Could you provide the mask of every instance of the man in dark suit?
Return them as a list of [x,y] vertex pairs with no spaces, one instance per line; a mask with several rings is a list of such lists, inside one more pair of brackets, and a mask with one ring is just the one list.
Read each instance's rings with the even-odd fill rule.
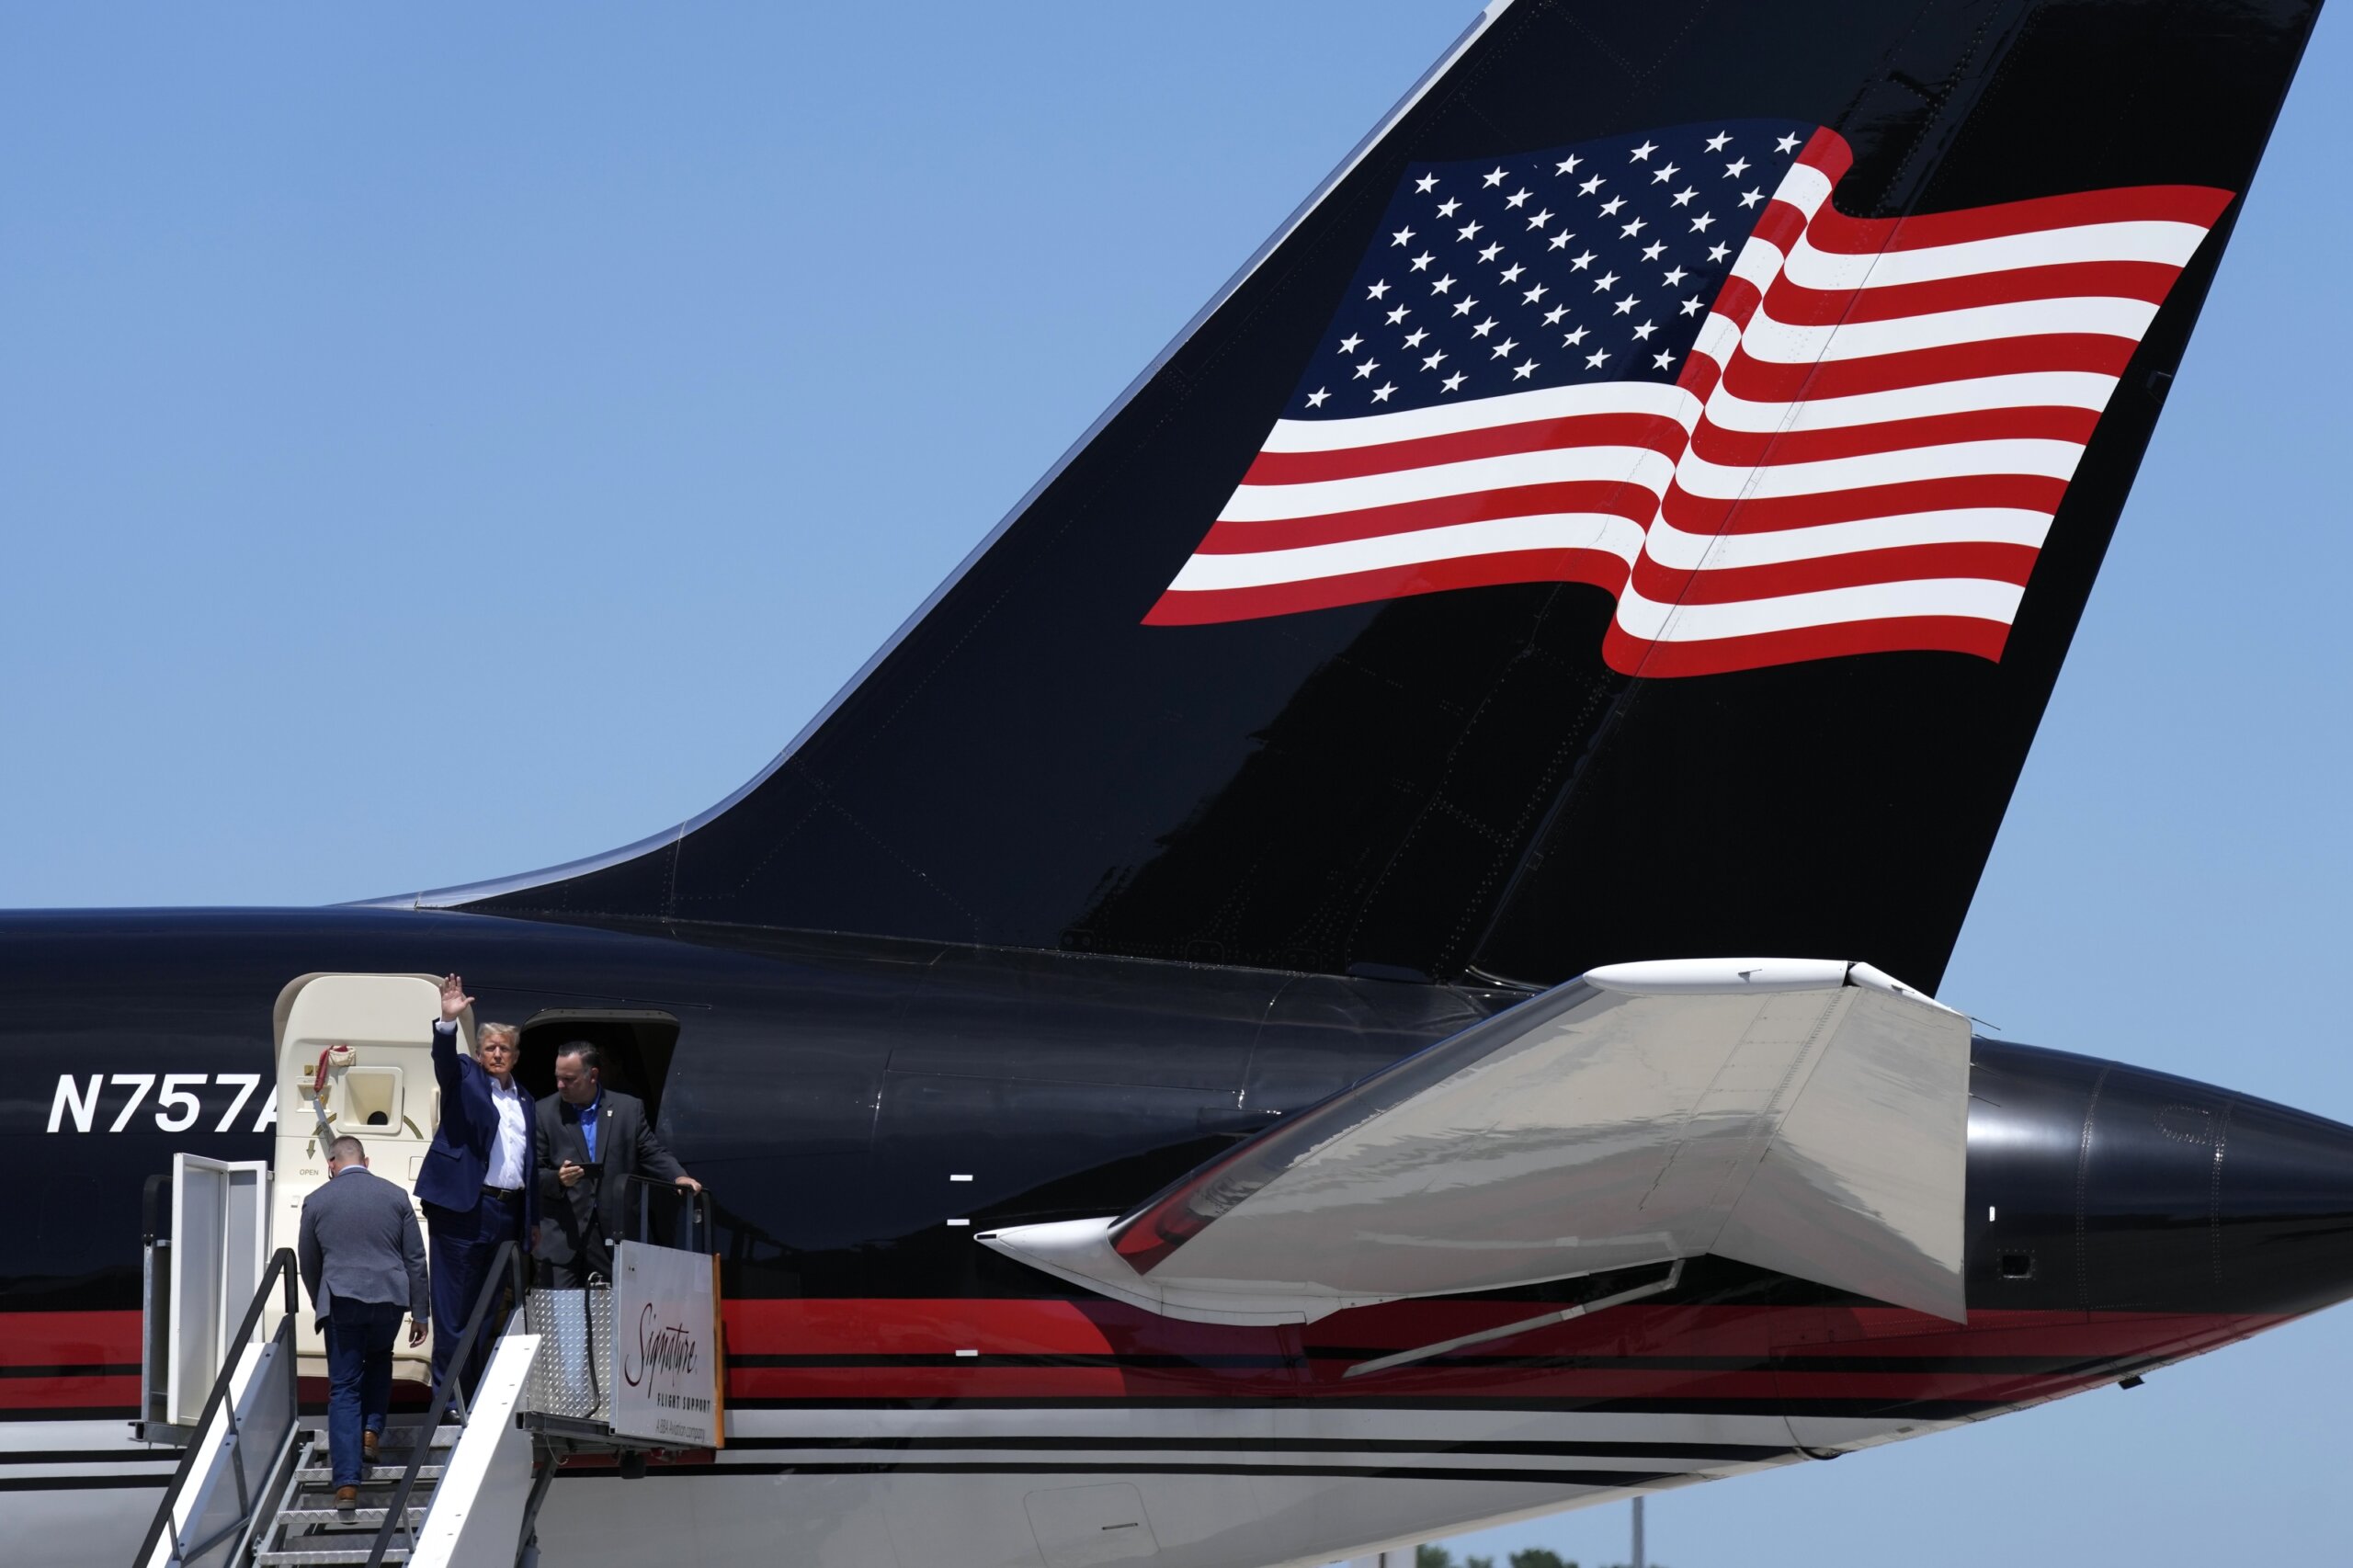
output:
[[360,1140],[347,1135],[334,1139],[329,1149],[329,1180],[304,1198],[299,1228],[298,1266],[324,1335],[330,1385],[328,1415],[329,1444],[337,1507],[353,1506],[366,1463],[373,1462],[389,1408],[394,1342],[403,1315],[410,1315],[409,1345],[422,1343],[431,1301],[425,1249],[406,1191],[369,1173]]
[[[477,1056],[470,1057],[458,1051],[460,1018],[473,999],[464,993],[460,977],[452,973],[441,983],[441,1016],[435,1023],[431,1059],[441,1091],[440,1120],[414,1185],[426,1214],[431,1244],[434,1318],[433,1376],[439,1386],[504,1241],[529,1247],[536,1218],[530,1102],[514,1077],[519,1033],[512,1024],[483,1023],[477,1030]],[[468,1387],[477,1379],[498,1330],[494,1324],[480,1334],[472,1365],[460,1370]]]
[[538,1102],[539,1200],[541,1216],[538,1248],[557,1289],[580,1289],[591,1276],[612,1278],[612,1244],[622,1237],[628,1177],[640,1175],[666,1179],[693,1192],[702,1189],[654,1135],[641,1099],[604,1086],[601,1055],[591,1042],[574,1041],[559,1047],[555,1063],[556,1093]]

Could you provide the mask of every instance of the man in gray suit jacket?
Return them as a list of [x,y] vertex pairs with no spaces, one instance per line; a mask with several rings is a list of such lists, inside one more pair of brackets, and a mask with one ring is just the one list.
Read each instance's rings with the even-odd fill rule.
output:
[[431,1312],[428,1271],[420,1228],[406,1190],[370,1174],[359,1139],[342,1135],[329,1146],[329,1180],[304,1199],[298,1253],[300,1272],[324,1333],[330,1383],[328,1426],[336,1506],[354,1506],[365,1466],[375,1460],[390,1403],[393,1349],[402,1316],[410,1316],[409,1345],[422,1344]]

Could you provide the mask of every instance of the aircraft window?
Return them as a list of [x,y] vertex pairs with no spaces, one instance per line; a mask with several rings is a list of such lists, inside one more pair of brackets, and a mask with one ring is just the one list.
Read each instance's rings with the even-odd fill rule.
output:
[[345,1128],[392,1128],[400,1119],[402,1108],[402,1070],[396,1066],[359,1064],[346,1070],[343,1081],[344,1104],[337,1120]]
[[2007,1251],[1998,1254],[1997,1266],[1998,1276],[2005,1279],[2031,1279],[2034,1273],[2034,1257],[2031,1252]]

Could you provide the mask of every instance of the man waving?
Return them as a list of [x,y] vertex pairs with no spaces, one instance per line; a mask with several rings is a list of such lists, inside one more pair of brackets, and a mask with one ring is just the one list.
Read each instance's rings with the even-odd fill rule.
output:
[[[425,1210],[430,1242],[435,1381],[440,1383],[502,1242],[514,1241],[528,1249],[534,1221],[531,1103],[512,1077],[518,1053],[518,1031],[513,1024],[482,1023],[477,1031],[477,1055],[469,1058],[458,1050],[460,1017],[472,1002],[458,974],[441,982],[440,1017],[434,1025],[432,1060],[441,1092],[440,1120],[414,1187]],[[498,1328],[487,1325],[464,1376],[469,1386],[477,1375]]]

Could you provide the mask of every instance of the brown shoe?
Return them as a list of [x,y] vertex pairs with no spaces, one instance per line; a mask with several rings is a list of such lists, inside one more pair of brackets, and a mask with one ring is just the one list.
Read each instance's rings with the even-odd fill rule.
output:
[[347,1512],[355,1509],[358,1494],[358,1487],[352,1485],[337,1487],[335,1493],[335,1506],[339,1511]]
[[363,1457],[365,1462],[372,1465],[378,1461],[380,1448],[380,1435],[373,1431],[363,1431],[362,1440]]

